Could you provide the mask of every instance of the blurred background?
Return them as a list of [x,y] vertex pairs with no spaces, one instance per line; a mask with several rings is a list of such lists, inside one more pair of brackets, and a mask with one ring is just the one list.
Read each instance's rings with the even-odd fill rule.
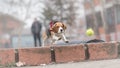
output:
[[[30,47],[34,47],[33,44],[33,39],[31,31],[31,25],[35,17],[38,17],[43,26],[42,30],[43,30],[42,32],[47,28],[51,20],[56,20],[64,22],[67,26],[66,37],[71,41],[82,41],[89,40],[94,38],[103,40],[108,42],[109,41],[120,41],[120,0],[0,0],[0,48],[15,48]],[[88,28],[92,28],[94,30],[95,34],[94,36],[88,37],[85,32]]]

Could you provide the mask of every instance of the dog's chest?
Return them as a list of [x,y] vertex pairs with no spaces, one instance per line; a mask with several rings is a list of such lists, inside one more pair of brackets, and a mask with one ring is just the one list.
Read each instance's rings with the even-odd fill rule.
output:
[[62,36],[62,33],[58,34],[59,33],[55,33],[55,36],[60,37]]
[[62,38],[62,34],[54,34],[52,37],[53,40],[60,40],[58,39]]

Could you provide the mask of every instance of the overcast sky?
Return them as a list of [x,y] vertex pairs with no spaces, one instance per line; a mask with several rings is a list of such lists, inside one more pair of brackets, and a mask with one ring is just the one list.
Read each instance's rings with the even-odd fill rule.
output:
[[[26,28],[30,27],[33,21],[34,17],[40,17],[44,18],[44,15],[43,17],[41,13],[43,12],[43,8],[45,8],[45,5],[42,3],[46,0],[5,0],[0,0],[0,12],[7,14],[9,14],[19,19],[20,20],[24,21],[26,24],[25,28],[26,26]],[[82,3],[83,1],[84,0],[80,0],[79,7],[80,5],[80,8],[78,12],[79,13],[80,13],[78,17],[79,18],[83,16],[84,16],[84,12]],[[30,3],[30,1],[31,1],[31,6],[29,7],[28,6],[27,4]],[[28,8],[30,9],[29,10],[29,11],[28,13],[26,9]],[[12,1],[16,2],[12,4],[11,3]],[[28,17],[26,19],[26,15],[27,13]],[[24,2],[24,4],[20,2],[24,1],[22,2]],[[40,1],[42,2],[39,2]]]

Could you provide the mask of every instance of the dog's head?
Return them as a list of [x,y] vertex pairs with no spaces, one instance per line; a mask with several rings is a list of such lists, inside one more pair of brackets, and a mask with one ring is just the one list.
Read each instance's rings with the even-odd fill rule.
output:
[[64,33],[65,29],[66,29],[66,25],[61,22],[57,22],[52,26],[51,30],[56,33]]

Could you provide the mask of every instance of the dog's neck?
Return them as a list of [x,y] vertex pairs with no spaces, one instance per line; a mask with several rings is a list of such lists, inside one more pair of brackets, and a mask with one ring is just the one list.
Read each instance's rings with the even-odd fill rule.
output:
[[57,36],[60,36],[65,33],[53,33]]

